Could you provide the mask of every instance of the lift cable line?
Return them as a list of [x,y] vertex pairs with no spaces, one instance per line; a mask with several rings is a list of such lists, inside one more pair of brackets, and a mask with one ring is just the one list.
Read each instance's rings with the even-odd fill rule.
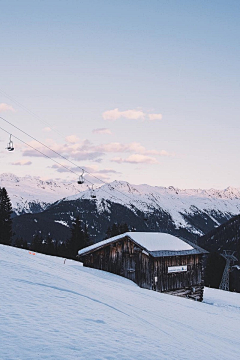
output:
[[[22,140],[18,137],[14,135],[15,138],[24,144],[28,146],[39,153],[46,157],[67,170],[78,176],[78,174],[74,171],[68,168],[60,163],[49,156],[45,154],[31,145]],[[91,183],[91,189],[87,184],[88,189],[90,192],[91,199],[92,198],[96,199],[95,191],[94,189],[94,185],[90,180],[86,179],[86,180],[90,185]],[[9,131],[6,130],[1,127],[0,128],[0,129],[7,133],[7,134],[12,135]],[[105,190],[103,189],[101,190],[111,196],[111,194]],[[118,199],[120,199],[119,197]]]
[[39,120],[37,121],[44,123],[42,124],[48,125],[51,129],[51,130],[55,132],[59,135],[64,138],[64,135],[62,133],[55,129],[53,129],[52,125],[46,121],[45,121],[32,111],[30,110],[25,106],[18,101],[16,100],[11,96],[6,93],[0,89],[0,93],[4,94],[2,95],[4,96],[13,102],[18,106],[37,119]]
[[[18,130],[43,146],[57,155],[63,159],[67,161],[73,165],[77,168],[79,168],[82,172],[84,171],[90,175],[92,177],[93,177],[99,181],[106,185],[110,185],[104,181],[96,176],[90,173],[89,171],[85,170],[84,169],[65,157],[56,151],[52,149],[51,148],[40,141],[15,125],[6,119],[0,116],[0,120],[1,119]],[[37,151],[43,155],[53,160],[54,161],[52,158],[46,155],[40,151],[19,139],[15,136],[18,140],[33,148],[33,149]],[[115,188],[111,185],[111,189],[112,188],[119,193],[132,201],[132,199],[127,195],[119,190]],[[70,171],[78,176],[80,176],[72,170],[55,161],[57,163]],[[93,184],[92,182],[88,180],[89,183]],[[118,196],[115,196],[119,199],[121,199],[117,197]]]
[[[14,135],[14,139],[15,138],[24,144],[42,155],[47,158],[51,160],[60,166],[64,168],[68,171],[71,172],[77,176],[79,176],[80,175],[71,169],[65,166],[51,157],[45,154],[41,151],[37,149],[31,145],[24,141],[18,137]],[[95,191],[93,187],[94,185],[95,184],[90,181],[91,180],[85,179],[90,185],[91,183],[91,189],[88,185],[88,190],[89,188],[91,198],[96,199]],[[12,135],[13,134],[1,127],[0,128],[1,130],[10,135]],[[105,192],[105,193],[111,196],[113,196],[111,194],[104,189],[101,190]],[[131,198],[123,193],[120,194],[122,194],[129,198],[131,201],[132,199]],[[115,195],[115,198],[121,200],[123,199],[121,199]],[[88,172],[89,175],[94,176],[92,174]],[[59,154],[56,152],[58,155],[62,157],[61,154]],[[111,188],[116,189],[114,190],[118,190],[113,187],[112,185]],[[26,134],[31,137],[31,136],[24,132]],[[37,139],[36,141],[40,143]],[[19,129],[19,130],[23,132],[23,131]],[[44,144],[41,145],[45,146]],[[48,148],[51,150],[53,149]],[[140,211],[137,207],[136,208]]]
[[[80,167],[76,164],[72,162],[72,161],[68,159],[64,156],[59,153],[37,139],[26,132],[15,125],[11,123],[11,122],[0,116],[0,120],[1,119],[21,132],[29,137],[33,140],[37,142],[43,146],[57,155],[70,163],[81,170],[82,171],[84,171],[84,169]],[[92,177],[93,175],[88,172]],[[35,147],[34,149],[36,150]],[[99,178],[98,180],[100,180]]]
[[[55,129],[52,129],[52,125],[44,120],[36,114],[11,96],[7,94],[7,93],[0,89],[0,93],[1,93],[6,97],[12,101],[18,106],[20,107],[27,112],[32,116],[39,120],[38,121],[43,123],[51,127],[51,130],[55,132],[63,138],[65,136]],[[49,148],[44,144],[35,139],[28,134],[23,131],[15,126],[17,129],[21,131],[33,139],[57,154],[64,159],[80,169],[84,172],[84,171],[99,181],[101,181],[103,184],[108,185],[105,181],[99,178],[87,171],[72,162],[68,159],[63,156],[50,148]],[[132,200],[129,196],[117,189],[112,186],[113,189],[130,200],[132,201]],[[11,125],[14,126],[14,125],[5,119],[1,117],[0,118],[3,120],[7,122]],[[78,183],[81,182],[82,178],[80,176],[79,179]]]
[[[62,167],[76,175],[79,176],[76,172],[60,163],[49,156],[45,154],[31,145],[22,140],[18,137],[14,135],[14,139],[15,138],[24,144],[41,154],[47,158],[51,160]],[[0,128],[2,130],[10,135],[13,135],[11,134],[10,133],[10,132],[6,130],[1,127]],[[87,181],[92,185],[94,184],[91,181],[87,180],[86,180]]]

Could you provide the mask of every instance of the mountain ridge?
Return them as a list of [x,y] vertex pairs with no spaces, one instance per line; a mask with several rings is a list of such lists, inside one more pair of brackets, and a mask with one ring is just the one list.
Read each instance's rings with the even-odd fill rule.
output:
[[[192,240],[204,235],[209,231],[217,227],[234,216],[238,215],[240,211],[240,189],[231,187],[222,190],[208,189],[181,189],[171,186],[167,187],[146,185],[133,185],[125,181],[115,181],[100,186],[94,190],[96,200],[92,196],[92,189],[88,188],[86,183],[80,186],[71,182],[53,181],[44,181],[38,178],[28,176],[21,178],[11,174],[2,174],[0,178],[0,187],[5,186],[12,202],[15,216],[14,224],[21,233],[20,229],[31,227],[31,232],[24,235],[32,237],[35,232],[42,231],[40,225],[46,228],[45,233],[54,232],[59,238],[64,233],[64,239],[68,236],[74,216],[78,216],[89,226],[90,232],[96,241],[103,238],[108,227],[114,222],[127,222],[130,227],[139,231],[161,231],[183,236],[187,239]],[[52,230],[57,227],[56,231]]]

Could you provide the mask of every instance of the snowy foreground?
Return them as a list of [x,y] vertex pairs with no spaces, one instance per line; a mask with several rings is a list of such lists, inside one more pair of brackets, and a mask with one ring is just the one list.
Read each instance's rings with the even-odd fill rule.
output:
[[62,259],[39,254],[32,255],[28,251],[0,245],[0,287],[1,291],[0,302],[0,360],[27,360],[42,359],[46,360],[77,359],[189,359],[238,359],[240,351],[240,294],[226,292],[218,290],[206,289],[203,304],[193,301],[139,288],[131,281],[109,273],[82,267],[80,263]]

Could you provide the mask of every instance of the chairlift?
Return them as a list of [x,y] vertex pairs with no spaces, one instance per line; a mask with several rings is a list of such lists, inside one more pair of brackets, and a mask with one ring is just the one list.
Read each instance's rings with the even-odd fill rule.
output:
[[9,144],[8,142],[6,150],[7,149],[9,151],[13,151],[14,149],[13,142],[11,138],[12,135],[10,134]]
[[96,199],[96,195],[94,189],[93,190],[93,186],[92,184],[91,195],[90,194],[91,198]]
[[77,183],[81,185],[82,184],[84,183],[84,177],[83,179],[84,171],[85,170],[82,170],[82,174],[80,175],[78,180]]

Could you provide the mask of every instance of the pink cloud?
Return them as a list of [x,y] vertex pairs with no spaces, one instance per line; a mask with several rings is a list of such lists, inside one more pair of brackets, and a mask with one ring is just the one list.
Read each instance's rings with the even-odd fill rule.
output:
[[114,121],[121,118],[125,118],[131,120],[147,120],[151,121],[160,120],[162,119],[162,114],[158,113],[145,113],[141,110],[134,110],[136,109],[131,110],[121,111],[120,112],[118,108],[114,108],[116,109],[106,111],[102,113],[102,116],[104,120]]
[[103,119],[113,121],[123,117],[124,118],[132,120],[143,120],[145,116],[144,112],[140,110],[133,110],[119,111],[119,109],[118,108],[114,108],[116,109],[105,111],[102,115]]
[[124,159],[120,157],[113,158],[111,161],[113,162],[120,163],[130,163],[137,164],[141,163],[150,164],[156,164],[159,162],[153,157],[148,156],[144,155],[138,154],[133,154],[128,157]]
[[165,150],[146,149],[142,144],[135,142],[126,144],[115,142],[98,145],[94,145],[88,140],[84,140],[80,142],[76,143],[72,141],[76,140],[75,136],[71,136],[67,139],[72,142],[68,143],[63,144],[59,144],[50,139],[46,140],[46,145],[48,145],[50,149],[46,148],[35,141],[33,141],[28,144],[34,148],[25,148],[23,151],[23,156],[40,157],[44,157],[44,155],[53,158],[61,158],[60,154],[66,158],[79,161],[86,160],[90,160],[96,162],[102,162],[102,157],[109,153],[129,153],[141,155],[150,157],[149,162],[152,155],[157,156],[174,156]]
[[150,121],[161,120],[162,120],[162,114],[158,113],[160,114],[148,114],[148,117]]
[[0,112],[4,112],[9,111],[15,112],[15,109],[11,106],[5,103],[1,103],[0,106]]
[[127,144],[117,143],[118,142],[114,143],[109,143],[100,145],[95,147],[95,149],[101,152],[113,153],[116,152],[129,152],[138,153],[144,155],[169,156],[171,156],[171,154],[164,150],[159,151],[157,150],[148,150],[143,146],[139,143],[135,142]]
[[20,161],[11,163],[11,165],[15,165],[22,166],[30,165],[33,163],[30,161],[26,161],[22,160]]
[[97,128],[99,129],[94,129],[92,132],[95,134],[106,134],[111,135],[112,133],[110,129],[106,128]]
[[62,158],[58,153],[65,157],[69,159],[70,158],[76,160],[95,160],[93,161],[99,160],[100,156],[104,155],[103,153],[96,150],[95,149],[88,140],[85,140],[80,143],[76,144],[57,144],[52,139],[46,140],[46,144],[50,149],[47,148],[35,141],[31,141],[29,144],[31,148],[31,145],[34,149],[30,148],[26,148],[23,152],[23,156],[40,157],[48,156],[52,158]]
[[79,138],[75,135],[69,135],[71,136],[67,136],[66,139],[67,142],[70,143],[74,144],[75,143],[79,142]]

